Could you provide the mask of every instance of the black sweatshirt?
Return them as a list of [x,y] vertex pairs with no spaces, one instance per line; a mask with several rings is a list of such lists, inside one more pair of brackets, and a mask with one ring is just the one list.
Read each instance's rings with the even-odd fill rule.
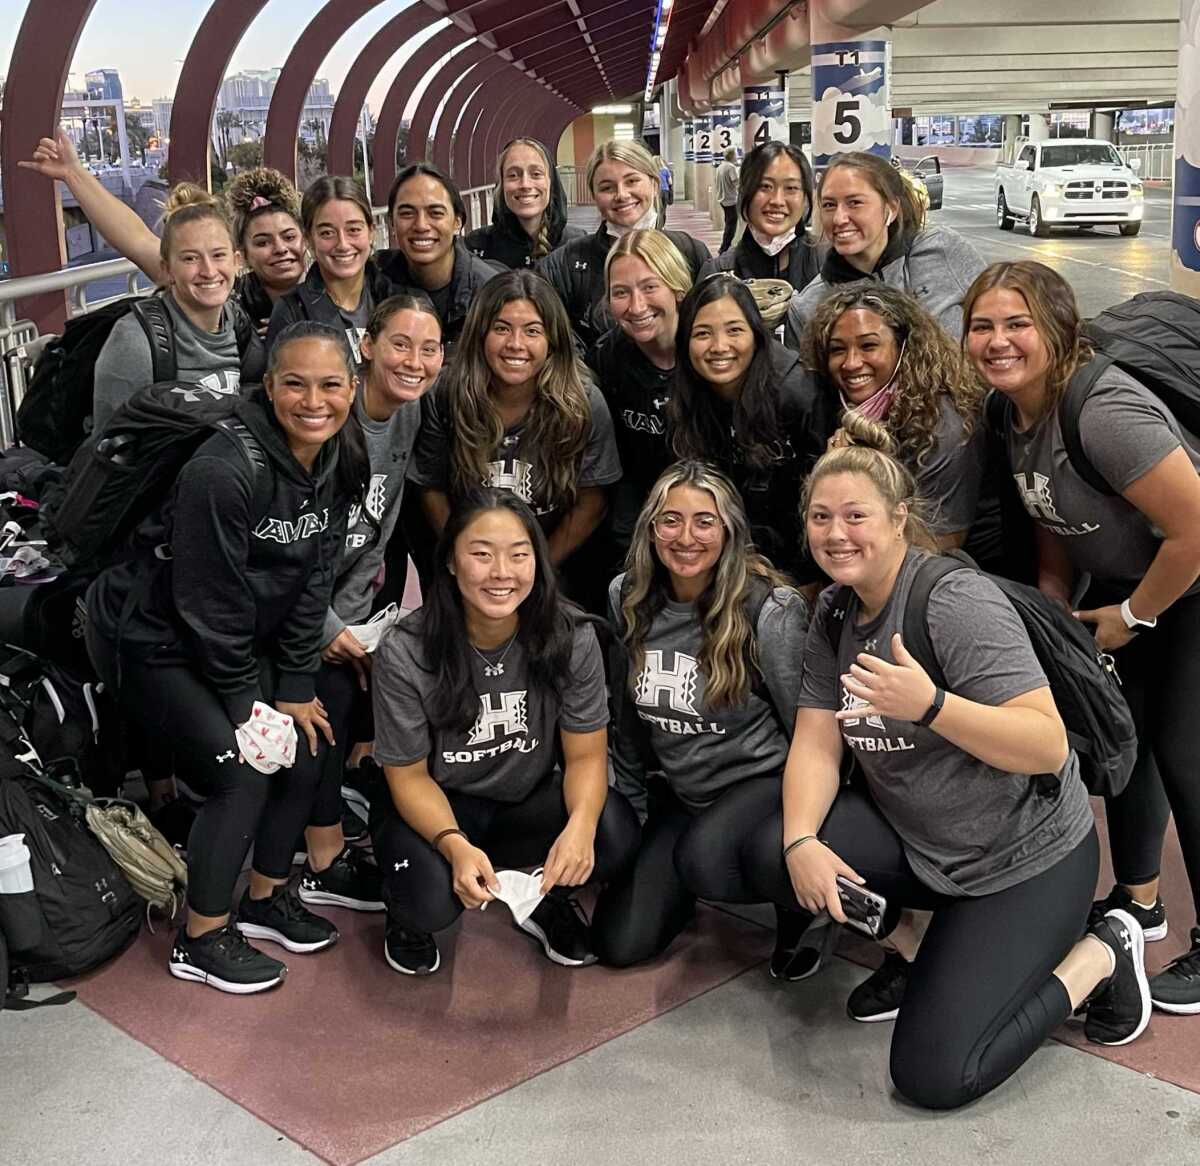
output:
[[[313,698],[324,624],[344,541],[349,500],[337,497],[335,482],[336,453],[327,443],[311,475],[294,458],[262,392],[238,406],[237,413],[266,455],[266,467],[255,469],[238,437],[219,430],[204,442],[181,470],[166,506],[143,525],[138,541],[143,547],[161,542],[164,526],[173,558],[160,568],[149,566],[144,556],[112,566],[97,579],[89,593],[89,614],[100,634],[146,665],[182,664],[193,667],[218,692],[233,725],[247,721],[254,701],[260,699],[260,657],[271,658],[277,669],[276,701],[304,702]],[[143,581],[147,570],[155,572],[147,587]],[[133,610],[122,616],[127,598]]]

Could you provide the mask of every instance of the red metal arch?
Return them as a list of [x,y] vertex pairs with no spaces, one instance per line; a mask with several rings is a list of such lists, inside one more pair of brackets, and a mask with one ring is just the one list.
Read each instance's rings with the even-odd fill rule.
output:
[[465,188],[471,184],[476,132],[485,112],[490,109],[518,84],[519,76],[516,70],[510,72],[502,70],[483,83],[468,100],[460,119],[452,150],[452,170],[456,183]]
[[368,42],[351,67],[339,91],[330,125],[328,148],[328,169],[330,174],[348,174],[352,172],[354,141],[361,110],[369,89],[391,56],[409,40],[442,17],[425,4],[415,2],[382,27]]
[[465,72],[448,92],[446,105],[436,127],[432,155],[434,163],[453,174],[452,157],[452,145],[455,134],[455,128],[473,93],[479,86],[510,66],[509,62],[500,57],[490,54]]
[[535,85],[534,92],[518,92],[497,109],[496,115],[487,123],[483,123],[476,129],[476,138],[483,138],[480,165],[472,174],[473,185],[486,183],[494,177],[494,163],[501,147],[505,142],[518,135],[531,132],[548,110],[564,106],[560,98],[540,86]]
[[[411,120],[408,139],[408,156],[414,159],[419,158],[434,159],[429,140],[433,126],[433,119],[439,105],[449,96],[458,80],[472,67],[484,60],[493,59],[494,55],[488,48],[477,42],[470,44],[448,61],[433,75],[427,79],[424,90]],[[441,116],[445,117],[452,112],[448,103]]]
[[170,126],[170,174],[172,183],[187,179],[208,187],[208,159],[211,128],[218,91],[234,51],[248,27],[268,0],[214,0],[189,48],[175,93]]
[[264,135],[264,164],[276,168],[296,180],[296,141],[307,93],[331,46],[360,18],[386,0],[330,0],[309,23],[289,54],[274,88]]
[[[14,44],[5,91],[6,112],[0,142],[0,173],[2,177],[9,263],[14,277],[54,271],[65,265],[66,259],[60,227],[56,184],[17,166],[18,161],[31,158],[40,137],[51,135],[59,116],[68,71],[79,37],[96,0],[30,0]],[[17,316],[34,320],[41,331],[60,331],[65,320],[65,301],[62,292],[27,297],[17,302]]]
[[489,103],[484,109],[474,131],[471,147],[468,183],[471,187],[484,184],[494,178],[495,146],[497,133],[496,124],[506,119],[513,108],[523,106],[528,112],[545,92],[533,82],[522,76],[516,83],[508,86],[499,100]]

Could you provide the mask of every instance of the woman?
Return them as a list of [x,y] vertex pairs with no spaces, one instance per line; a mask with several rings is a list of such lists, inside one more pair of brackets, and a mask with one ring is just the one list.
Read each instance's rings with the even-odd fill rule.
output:
[[312,182],[306,190],[301,206],[301,223],[314,262],[304,280],[275,304],[267,334],[268,348],[282,331],[298,320],[315,320],[343,330],[357,362],[361,363],[360,343],[376,303],[387,297],[387,284],[372,259],[373,239],[373,211],[363,188],[355,179],[323,175]]
[[261,343],[244,315],[231,301],[239,255],[231,228],[217,199],[198,187],[184,182],[173,188],[164,207],[162,236],[159,242],[160,277],[166,289],[158,295],[172,339],[173,368],[163,373],[158,346],[154,344],[140,304],[135,306],[115,323],[96,361],[93,392],[93,430],[101,428],[115,410],[137,391],[159,380],[173,379],[195,384],[213,396],[235,395],[243,379],[248,383],[260,380],[265,363]]
[[[609,141],[598,146],[589,159],[586,180],[602,220],[595,233],[564,245],[539,262],[538,270],[551,282],[563,300],[574,331],[586,349],[612,325],[605,304],[604,262],[615,241],[632,230],[657,228],[660,214],[659,176],[652,157],[642,144],[628,141]],[[705,245],[683,231],[664,231],[686,261],[694,279],[710,253]]]
[[[361,498],[366,466],[361,433],[352,415],[354,367],[342,331],[305,321],[281,336],[271,355],[264,390],[235,407],[236,424],[219,428],[183,466],[163,515],[144,527],[143,545],[166,529],[170,555],[132,559],[104,571],[88,592],[88,647],[98,672],[117,692],[126,714],[147,733],[171,744],[180,775],[207,796],[192,830],[188,848],[188,910],[169,957],[171,974],[237,994],[260,992],[283,981],[286,967],[247,944],[245,935],[273,940],[293,952],[317,951],[337,941],[334,925],[308,912],[287,884],[295,840],[307,821],[330,728],[314,689],[323,626],[349,506]],[[299,733],[293,764],[269,775],[258,768],[248,742],[272,710],[291,719]],[[251,882],[230,925],[234,887],[252,841],[255,849]]]
[[606,511],[605,488],[622,477],[612,424],[603,396],[581,374],[563,306],[545,280],[531,271],[517,270],[492,279],[471,304],[455,361],[428,400],[410,478],[423,488],[423,503],[431,528],[441,533],[455,501],[480,485],[509,488],[531,506],[547,534],[551,565],[561,566],[595,531]]
[[[299,196],[293,184],[279,171],[261,166],[237,175],[224,190],[224,200],[234,227],[234,236],[247,269],[235,281],[233,296],[263,335],[275,301],[296,286],[305,273],[303,238],[299,220]],[[121,254],[135,263],[157,285],[163,278],[159,238],[129,205],[114,195],[83,164],[68,133],[58,127],[53,138],[41,138],[31,161],[22,161],[18,165],[64,182],[95,229]]]
[[334,743],[325,755],[321,782],[305,834],[307,857],[298,892],[303,903],[336,905],[361,910],[383,910],[377,868],[362,861],[362,852],[346,847],[340,789],[350,745],[373,740],[369,698],[372,656],[355,632],[380,605],[378,599],[403,497],[406,473],[420,423],[420,401],[442,368],[441,325],[430,301],[422,294],[389,297],[374,310],[361,343],[365,375],[353,409],[364,436],[371,478],[364,505],[351,510],[342,556],[322,634],[322,664],[315,687],[331,727]]
[[624,476],[613,492],[610,526],[623,558],[637,515],[658,475],[673,461],[666,416],[674,377],[679,306],[693,284],[686,261],[663,231],[634,229],[615,243],[604,264],[609,310],[616,324],[596,344],[587,358],[611,413]]
[[975,520],[986,453],[980,414],[982,394],[971,367],[959,348],[910,295],[876,282],[862,281],[837,287],[818,308],[806,330],[804,356],[836,410],[850,409],[881,423],[895,443],[895,456],[914,474],[920,496],[932,514],[931,527],[941,548],[960,547]]
[[[692,917],[696,897],[727,902],[755,902],[759,897],[746,885],[741,852],[758,825],[777,811],[790,722],[798,693],[808,610],[803,598],[752,548],[745,513],[731,481],[702,462],[679,462],[659,477],[638,519],[626,571],[609,586],[610,614],[628,654],[626,674],[617,679],[620,712],[613,725],[613,758],[617,785],[639,809],[650,808],[630,873],[606,887],[594,912],[593,937],[600,961],[621,967],[659,955]],[[800,954],[797,940],[811,917],[781,910],[772,975],[796,980],[815,971],[819,950],[809,946]],[[648,783],[650,772],[661,773],[661,782]]]
[[[813,205],[813,178],[810,163],[799,147],[773,140],[751,149],[741,164],[737,210],[747,226],[738,244],[705,263],[701,277],[717,270],[730,271],[743,279],[783,279],[800,292],[819,273],[818,249],[807,233]],[[778,338],[789,347],[800,350],[799,335],[786,328]]]
[[567,225],[567,200],[556,169],[543,145],[533,138],[517,138],[506,145],[497,160],[492,223],[468,233],[465,246],[473,255],[507,269],[529,267],[559,246],[586,235],[584,231]]
[[[1124,793],[1109,800],[1107,818],[1117,885],[1100,906],[1120,906],[1138,919],[1152,940],[1166,936],[1167,923],[1158,889],[1162,845],[1169,813],[1173,812],[1195,904],[1200,904],[1200,793],[1193,774],[1200,738],[1194,710],[1200,649],[1200,455],[1161,401],[1115,365],[1105,366],[1082,402],[1070,390],[1073,378],[1096,372],[1070,286],[1048,266],[1025,261],[995,264],[980,275],[964,299],[965,346],[982,378],[1005,399],[1007,459],[1036,531],[1040,589],[1077,609],[1076,616],[1094,628],[1098,649],[1114,655],[1138,732],[1139,756]],[[1154,1003],[1168,1012],[1200,1013],[1200,928],[1194,928],[1189,951],[1150,982]],[[1092,487],[1068,451],[1063,432],[1071,401],[1082,453],[1108,490]],[[1076,582],[1089,573],[1092,586],[1080,602]]]
[[822,300],[839,284],[872,278],[912,294],[952,337],[959,339],[962,323],[960,304],[965,291],[984,266],[984,261],[967,239],[947,228],[926,226],[924,209],[912,186],[884,159],[864,151],[837,155],[819,180],[817,198],[823,233],[831,247],[821,266],[820,274],[794,297],[789,313],[789,325],[798,336]]
[[388,208],[393,249],[379,252],[378,265],[395,292],[421,291],[431,299],[442,323],[443,342],[449,348],[459,339],[469,306],[481,286],[502,268],[471,254],[459,236],[467,217],[462,197],[453,181],[436,167],[423,161],[404,166],[397,174],[389,193]]
[[372,803],[372,838],[384,872],[388,920],[384,955],[394,971],[422,976],[437,971],[441,959],[433,934],[450,925],[464,908],[483,908],[499,891],[496,866],[542,866],[539,905],[519,927],[540,943],[548,959],[568,967],[594,962],[588,930],[569,889],[617,877],[628,863],[636,846],[637,822],[631,806],[607,783],[607,707],[602,658],[594,631],[558,594],[544,534],[529,508],[507,490],[483,489],[470,492],[449,519],[438,543],[431,587],[424,605],[385,634],[374,666],[375,754],[386,775],[390,804]]
[[[839,586],[824,592],[810,625],[792,741],[784,776],[782,812],[762,825],[756,855],[774,852],[752,875],[760,893],[785,906],[826,912],[844,923],[838,878],[885,898],[884,928],[899,907],[932,910],[934,916],[910,970],[891,1045],[891,1079],[902,1096],[923,1107],[949,1110],[976,1099],[1006,1080],[1078,1006],[1087,1005],[1086,1033],[1096,1044],[1125,1044],[1143,1031],[1150,1015],[1141,926],[1124,910],[1108,910],[1081,939],[1098,870],[1098,844],[1087,795],[1050,690],[1019,617],[990,580],[971,569],[951,570],[934,581],[924,616],[948,687],[942,691],[906,649],[899,634],[921,572],[938,567],[931,539],[918,514],[912,474],[877,447],[888,439],[875,422],[851,413],[846,420],[855,445],[826,453],[805,485],[806,532],[815,560]],[[840,775],[845,747],[851,750],[863,784],[842,785]],[[1037,774],[1057,774],[1057,783],[1038,783]],[[844,595],[844,619],[830,618]]]
[[675,388],[668,410],[675,453],[679,458],[711,461],[731,477],[743,497],[755,546],[799,581],[807,584],[818,577],[802,554],[797,508],[801,484],[834,429],[834,411],[802,366],[799,357],[771,337],[745,284],[732,274],[716,273],[694,287],[680,307]]

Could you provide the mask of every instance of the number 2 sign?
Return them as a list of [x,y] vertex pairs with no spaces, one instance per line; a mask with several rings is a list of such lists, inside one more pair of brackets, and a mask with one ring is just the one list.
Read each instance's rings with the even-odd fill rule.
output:
[[891,128],[888,43],[883,41],[854,41],[814,45],[812,53],[813,99],[813,154],[816,167],[826,166],[836,154],[853,151],[867,151],[885,156],[890,156]]

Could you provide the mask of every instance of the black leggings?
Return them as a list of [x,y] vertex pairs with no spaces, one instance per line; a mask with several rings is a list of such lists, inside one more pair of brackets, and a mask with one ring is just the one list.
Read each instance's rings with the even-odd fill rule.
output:
[[780,809],[781,785],[779,777],[750,779],[727,790],[713,805],[698,813],[689,810],[658,780],[650,785],[648,814],[634,863],[624,877],[609,884],[599,897],[592,919],[593,948],[602,963],[622,968],[659,955],[691,920],[697,898],[720,902],[746,903],[762,901],[763,896],[746,881],[746,847],[759,843],[757,828]]
[[[452,888],[452,866],[400,817],[389,797],[372,800],[370,830],[377,860],[384,873],[384,898],[390,917],[411,930],[434,933],[452,925],[464,907]],[[506,803],[445,790],[458,825],[474,845],[485,851],[494,869],[535,867],[543,863],[552,845],[567,823],[567,812],[563,799],[562,772],[555,770],[521,802]],[[596,829],[594,847],[595,865],[587,884],[604,883],[620,875],[632,860],[637,847],[638,823],[636,814],[622,794],[610,789]]]
[[[255,847],[254,870],[269,878],[286,878],[290,872],[294,845],[312,810],[327,745],[319,735],[318,757],[313,758],[301,733],[293,766],[268,776],[241,762],[233,726],[215,690],[194,669],[181,665],[150,665],[125,655],[117,688],[117,648],[88,625],[87,644],[98,674],[117,691],[121,707],[150,740],[173,752],[179,775],[206,798],[194,822],[188,842],[188,905],[200,915],[221,916],[230,912],[235,884],[252,842]],[[264,693],[270,692],[268,671],[264,670]]]
[[728,250],[732,244],[736,232],[738,220],[738,209],[736,204],[726,206],[722,203],[723,219],[723,235],[718,255]]
[[[1158,877],[1168,816],[1173,812],[1196,911],[1200,915],[1200,649],[1200,594],[1176,601],[1159,619],[1157,629],[1143,631],[1114,656],[1137,730],[1139,748],[1137,761],[1127,788],[1117,797],[1107,799],[1107,819],[1114,870],[1118,883],[1137,886]],[[1120,599],[1093,588],[1081,606],[1090,609]]]
[[[869,798],[853,788],[842,788],[820,832],[830,847],[893,906],[932,910],[934,916],[917,954],[892,1038],[890,1069],[895,1088],[913,1103],[932,1109],[954,1109],[989,1092],[1015,1072],[1072,1011],[1067,990],[1052,973],[1084,931],[1098,873],[1099,851],[1094,829],[1070,854],[1044,872],[1007,889],[978,897],[952,898],[935,893],[918,880],[908,863],[899,838]],[[765,897],[793,910],[798,905],[781,854],[782,814],[762,823],[762,845],[747,852],[754,857],[770,855],[750,876]]]
[[321,772],[307,824],[317,827],[331,826],[340,823],[342,808],[340,789],[347,755],[351,747],[359,737],[363,718],[363,706],[370,707],[370,696],[360,688],[357,673],[351,665],[336,665],[323,662],[316,678],[316,694],[324,706],[334,737],[335,745],[321,750]]

